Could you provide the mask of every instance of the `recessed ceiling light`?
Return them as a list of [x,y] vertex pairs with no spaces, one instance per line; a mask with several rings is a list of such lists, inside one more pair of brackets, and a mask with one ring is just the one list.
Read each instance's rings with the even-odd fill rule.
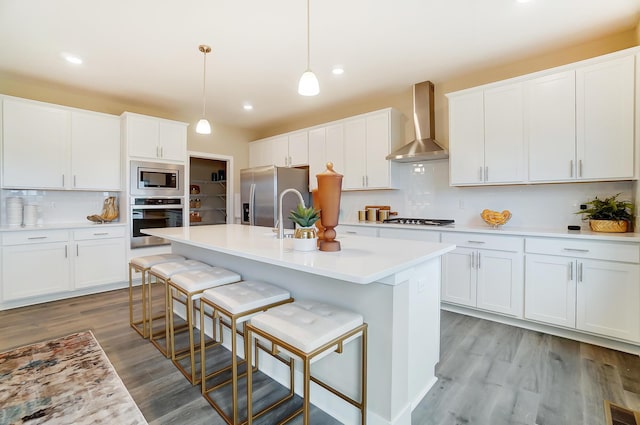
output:
[[342,66],[335,66],[332,71],[333,74],[336,75],[342,75],[344,72],[344,70]]
[[66,61],[72,64],[79,65],[83,63],[83,60],[79,57],[78,56],[63,52],[61,55]]
[[246,103],[243,105],[243,109],[247,111],[253,110],[253,106],[251,104],[247,103]]

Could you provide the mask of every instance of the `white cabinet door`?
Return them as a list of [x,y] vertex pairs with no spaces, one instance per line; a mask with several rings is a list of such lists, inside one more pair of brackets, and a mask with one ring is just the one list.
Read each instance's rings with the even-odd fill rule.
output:
[[35,102],[24,101],[17,99],[3,98],[3,147],[2,158],[3,186],[9,188],[26,188],[63,189],[69,184],[70,178],[68,174],[69,166],[69,126],[70,114],[68,110]]
[[182,123],[160,120],[158,124],[159,127],[158,132],[159,157],[165,160],[168,160],[184,162],[186,160],[187,142],[187,136],[186,125]]
[[640,281],[639,266],[635,264],[626,264],[607,261],[587,260],[579,259],[577,263],[577,329],[636,342],[640,342],[640,310],[637,305],[640,298]]
[[[268,146],[265,146],[265,150],[270,149],[271,160],[270,164],[275,164],[273,165],[284,167],[288,166],[289,162],[288,141],[288,136],[284,135],[268,139]],[[265,151],[265,154],[270,155]]]
[[365,154],[367,147],[366,139],[367,135],[366,130],[366,118],[348,119],[344,124],[344,153],[345,161],[344,166],[343,189],[362,189],[366,187],[366,173]]
[[359,226],[339,225],[336,231],[338,235],[348,235],[374,237],[378,237],[378,228],[376,227]]
[[523,85],[520,83],[508,85],[484,91],[485,142],[484,151],[485,168],[484,179],[485,183],[515,183],[524,181],[526,176],[525,171],[524,124]]
[[2,247],[2,280],[3,300],[7,301],[34,296],[56,293],[71,290],[69,277],[70,265],[68,255],[68,244],[64,241],[54,243],[46,243],[8,246]]
[[442,278],[441,299],[444,301],[471,307],[476,307],[477,275],[475,267],[476,255],[476,250],[458,247],[453,251],[448,253],[442,257],[442,266],[443,274]]
[[576,69],[577,144],[578,177],[582,179],[617,178],[630,178],[634,176],[634,105],[635,93],[634,56],[629,56]]
[[522,254],[518,253],[484,250],[478,250],[476,254],[476,267],[478,275],[477,282],[477,308],[517,317],[522,317],[524,288]]
[[288,135],[288,166],[303,166],[309,164],[308,135],[308,131],[302,131]]
[[566,180],[575,178],[576,159],[575,154],[576,135],[575,122],[575,71],[571,70],[531,80],[526,83],[527,97],[527,109],[526,138],[528,142],[529,168],[529,181],[549,181]]
[[86,240],[76,241],[73,254],[75,283],[75,289],[84,288],[98,285],[125,281],[126,270],[124,266],[126,254],[126,250],[124,238],[113,238],[109,239]]
[[255,167],[273,165],[272,158],[271,147],[271,143],[269,139],[264,139],[249,143],[249,167],[251,168]]
[[326,162],[326,128],[324,127],[309,130],[308,141],[309,171],[309,190],[311,191],[317,189],[317,180],[316,175],[324,171]]
[[161,155],[158,144],[159,136],[159,129],[158,120],[152,117],[127,114],[126,117],[126,134],[129,156],[145,158],[157,158]]
[[367,116],[366,121],[366,148],[364,152],[366,165],[366,186],[370,189],[390,187],[390,161],[385,158],[390,153],[390,122],[389,111],[385,111]]
[[450,185],[480,184],[484,182],[484,100],[483,91],[479,90],[474,92],[449,98],[449,125],[450,139],[449,146],[450,156],[449,160],[450,172]]
[[576,313],[576,277],[577,273],[575,260],[571,258],[533,254],[527,254],[525,262],[525,318],[551,324],[574,328]]
[[71,116],[71,185],[72,189],[103,190],[121,190],[120,122],[118,117],[95,113],[72,111]]

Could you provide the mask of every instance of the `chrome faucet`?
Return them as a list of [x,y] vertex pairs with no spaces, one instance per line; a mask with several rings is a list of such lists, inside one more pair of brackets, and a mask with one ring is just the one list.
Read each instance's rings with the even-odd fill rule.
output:
[[280,193],[278,205],[278,220],[277,224],[278,236],[279,239],[284,239],[284,234],[283,215],[282,208],[283,198],[285,194],[291,192],[295,193],[298,197],[303,207],[306,207],[302,194],[297,190],[293,188],[289,188],[284,190]]

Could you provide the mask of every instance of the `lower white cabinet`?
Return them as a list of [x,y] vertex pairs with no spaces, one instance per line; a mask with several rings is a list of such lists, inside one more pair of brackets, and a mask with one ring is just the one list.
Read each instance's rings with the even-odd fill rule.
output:
[[2,301],[12,301],[32,297],[58,294],[105,284],[121,282],[126,280],[126,251],[124,227],[107,227],[99,229],[59,230],[43,230],[7,232],[2,235]]
[[442,233],[442,242],[456,244],[457,248],[443,257],[443,272],[441,294],[442,301],[516,317],[522,317],[523,295],[523,271],[522,252],[523,242],[522,238],[465,233]]
[[76,289],[122,281],[126,280],[126,269],[124,227],[111,230],[78,230],[73,232],[74,245],[72,249],[74,268],[74,285]]
[[[640,343],[640,310],[638,304],[640,297],[640,266],[637,261],[639,246],[631,244],[617,244],[594,242],[582,242],[579,246],[560,240],[527,238],[526,262],[525,318],[541,322]],[[565,255],[547,255],[559,250],[564,250]]]

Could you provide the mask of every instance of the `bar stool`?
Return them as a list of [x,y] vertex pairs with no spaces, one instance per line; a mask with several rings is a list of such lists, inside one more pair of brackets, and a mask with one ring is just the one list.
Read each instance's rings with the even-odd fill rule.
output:
[[[129,316],[130,326],[144,338],[148,338],[147,315],[147,273],[152,266],[162,263],[171,261],[184,260],[185,257],[175,254],[161,254],[157,255],[144,256],[132,258],[129,263]],[[134,319],[133,273],[141,273],[141,319]]]
[[[241,281],[241,275],[220,267],[212,267],[208,269],[193,271],[189,271],[173,275],[168,281],[168,294],[169,332],[171,355],[172,361],[193,386],[200,382],[200,378],[196,376],[194,335],[193,330],[195,301],[200,299],[204,290],[219,286]],[[186,319],[189,337],[188,353],[176,355],[174,316],[174,301],[178,301],[185,306]],[[191,372],[186,370],[179,361],[187,355],[190,357]],[[205,345],[205,341],[201,340],[199,345]],[[204,310],[204,306],[200,306],[200,310]]]
[[[228,365],[207,375],[206,368],[206,352],[207,348],[204,344],[200,344],[201,364],[201,386],[203,396],[229,425],[238,425],[238,373],[237,328],[240,324],[244,325],[251,316],[282,304],[293,302],[289,292],[274,285],[259,281],[242,281],[232,285],[228,285],[205,290],[200,299],[200,340],[203,341],[205,337],[205,306],[209,306],[214,311],[214,318],[221,320],[219,345],[223,343],[222,332],[222,319],[227,319],[231,337],[231,379],[208,388],[207,379],[218,375],[230,369]],[[230,383],[232,384],[232,411],[231,416],[226,414],[210,393]],[[248,340],[244,338],[244,354],[249,348]],[[215,339],[215,330],[216,324],[214,319],[212,323],[212,333]],[[292,371],[293,362],[289,362]],[[244,332],[238,333],[244,337]],[[293,391],[289,396],[293,397]],[[264,409],[261,413],[270,409]]]
[[[304,425],[309,425],[310,391],[310,381],[314,382],[360,410],[361,424],[366,425],[366,388],[367,366],[367,325],[360,314],[316,301],[297,301],[279,306],[252,317],[250,323],[245,326],[247,339],[252,345],[254,336],[268,341],[271,345],[270,355],[276,355],[280,352],[301,360],[303,367],[303,405],[280,423],[285,423],[302,412]],[[344,345],[360,335],[361,342],[360,402],[359,402],[311,375],[311,363],[333,352],[342,353]],[[254,417],[252,413],[252,367],[247,367],[247,402],[248,424],[251,425]],[[251,348],[246,353],[246,361],[251,364]]]
[[[207,269],[211,269],[212,266],[196,260],[186,259],[157,264],[151,267],[148,272],[149,276],[153,276],[155,279],[154,284],[162,284],[163,296],[163,314],[153,317],[153,306],[152,285],[148,284],[149,332],[149,337],[150,341],[165,357],[169,357],[169,352],[168,348],[169,344],[168,325],[167,315],[168,313],[168,290],[167,281],[174,275],[178,273]],[[153,320],[161,319],[164,318],[164,326],[162,330],[154,333]],[[164,348],[158,341],[158,336],[163,336],[165,341]],[[187,329],[185,324],[184,329]]]

